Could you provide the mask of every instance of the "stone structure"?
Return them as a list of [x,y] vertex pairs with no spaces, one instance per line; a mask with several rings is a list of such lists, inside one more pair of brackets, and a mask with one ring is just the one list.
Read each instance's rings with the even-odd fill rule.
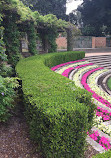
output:
[[[74,48],[102,48],[111,47],[111,38],[103,37],[99,37],[83,36],[77,36],[73,38],[71,44],[73,47]],[[56,40],[58,50],[59,49],[67,49],[67,38],[65,37],[58,37]]]
[[92,48],[105,48],[106,46],[106,37],[92,37]]

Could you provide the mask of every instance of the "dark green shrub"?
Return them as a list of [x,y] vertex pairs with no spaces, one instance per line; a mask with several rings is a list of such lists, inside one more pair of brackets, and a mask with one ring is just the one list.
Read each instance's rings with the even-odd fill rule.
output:
[[33,55],[37,54],[37,45],[36,41],[37,39],[37,35],[34,24],[35,23],[31,22],[27,25],[29,26],[26,28],[28,36],[29,46],[29,53],[31,53]]
[[19,60],[20,58],[20,32],[19,32],[17,24],[18,16],[17,14],[12,14],[12,12],[11,11],[7,11],[6,10],[4,19],[2,23],[2,24],[4,27],[5,28],[4,33],[4,40],[6,47],[6,52],[8,60],[8,63],[12,65],[14,68],[15,66]]
[[96,154],[98,155],[91,157],[94,158],[111,158],[111,150],[107,151],[106,152],[101,154]]
[[25,99],[27,103],[26,105],[27,111],[27,115],[30,127],[30,133],[32,138],[37,142],[38,142],[46,158],[79,158],[83,157],[84,148],[86,136],[86,131],[91,127],[93,111],[95,106],[91,102],[91,94],[86,91],[76,87],[73,82],[66,78],[61,75],[55,73],[55,72],[51,71],[49,67],[62,63],[69,61],[80,59],[84,57],[84,52],[66,52],[62,53],[58,53],[36,56],[21,60],[17,65],[16,68],[17,71],[22,80],[22,87]]

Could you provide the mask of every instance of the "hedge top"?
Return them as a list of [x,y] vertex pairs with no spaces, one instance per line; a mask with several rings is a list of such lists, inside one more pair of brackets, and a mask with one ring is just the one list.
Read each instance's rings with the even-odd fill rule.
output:
[[89,97],[89,93],[85,90],[75,87],[74,83],[68,79],[62,76],[57,74],[49,69],[49,67],[72,60],[76,60],[81,58],[84,57],[84,52],[67,52],[65,53],[59,53],[43,55],[38,56],[40,55],[35,56],[25,59],[21,60],[17,65],[16,69],[19,75],[22,79],[23,85],[23,91],[30,101],[30,103],[42,109],[48,114],[54,115],[60,113],[61,110],[68,110],[72,111],[74,107],[75,109],[82,108],[86,108],[83,102],[78,103],[78,99],[80,101],[83,94],[86,99],[88,95]]

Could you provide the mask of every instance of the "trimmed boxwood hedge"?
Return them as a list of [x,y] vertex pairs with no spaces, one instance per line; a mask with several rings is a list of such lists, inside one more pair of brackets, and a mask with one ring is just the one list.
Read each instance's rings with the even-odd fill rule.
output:
[[92,118],[94,113],[95,105],[91,101],[91,94],[85,90],[79,88],[74,85],[74,82],[65,77],[50,70],[50,67],[63,63],[76,60],[81,59],[85,56],[85,52],[64,52],[60,53],[55,53],[43,55],[38,55],[21,60],[16,66],[16,70],[19,76],[22,80],[22,88],[24,95],[25,101],[27,102],[26,107],[27,111],[27,115],[30,129],[30,134],[33,139],[38,142],[40,146],[42,151],[46,158],[81,158],[83,155],[86,135],[86,131],[91,128],[92,122]]

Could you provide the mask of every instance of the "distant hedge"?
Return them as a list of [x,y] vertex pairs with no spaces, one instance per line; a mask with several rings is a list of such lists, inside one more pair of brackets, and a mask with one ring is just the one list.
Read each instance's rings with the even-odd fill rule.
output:
[[75,86],[73,82],[67,78],[50,70],[50,67],[63,63],[76,60],[81,59],[85,56],[85,52],[65,52],[61,53],[55,53],[43,55],[38,55],[20,60],[16,67],[16,70],[19,76],[22,80],[22,89],[24,94],[25,102],[26,100],[27,115],[30,128],[30,134],[33,139],[40,145],[42,151],[46,158],[81,158],[83,155],[86,136],[86,131],[91,127],[92,123],[92,119],[95,107],[91,100],[91,94],[85,90],[79,88]]

